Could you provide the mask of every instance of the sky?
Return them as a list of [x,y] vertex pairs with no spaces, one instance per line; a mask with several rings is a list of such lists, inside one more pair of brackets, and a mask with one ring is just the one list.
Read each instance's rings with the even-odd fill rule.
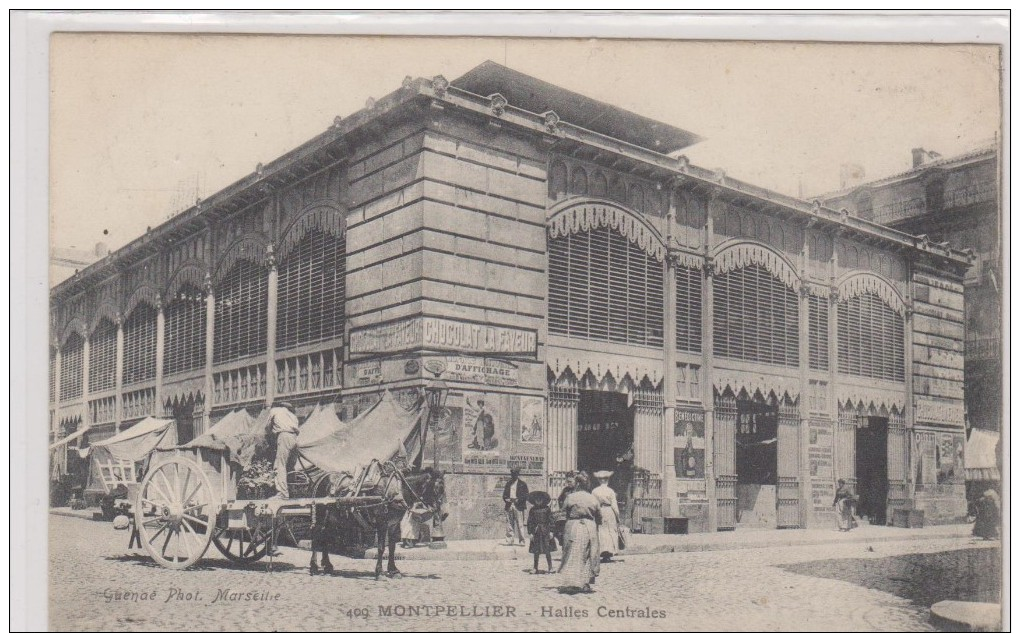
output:
[[337,114],[345,117],[400,86],[404,76],[456,78],[487,58],[582,94],[694,132],[706,140],[683,151],[695,164],[787,194],[810,196],[839,188],[840,164],[860,164],[868,181],[910,168],[911,148],[923,147],[949,157],[995,139],[1000,127],[999,49],[993,46],[583,40],[131,34],[64,34],[51,37],[50,238],[52,247],[90,249],[99,241],[114,250],[193,204],[197,196],[205,198],[328,128]]

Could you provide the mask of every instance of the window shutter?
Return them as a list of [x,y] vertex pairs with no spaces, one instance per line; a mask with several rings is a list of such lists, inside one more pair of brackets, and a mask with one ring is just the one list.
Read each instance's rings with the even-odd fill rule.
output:
[[83,392],[83,352],[84,340],[78,333],[72,333],[67,340],[62,348],[61,369],[61,381],[60,397],[62,401],[81,397]]
[[838,307],[838,368],[840,373],[882,379],[900,381],[904,380],[904,326],[902,318],[875,293],[865,293],[841,302]]
[[168,376],[201,368],[205,363],[206,331],[206,299],[202,291],[192,285],[184,285],[171,300],[165,309],[164,374]]
[[221,363],[259,355],[266,351],[267,329],[267,276],[261,266],[248,261],[239,261],[216,286],[216,311],[214,345],[214,363]]
[[124,324],[124,347],[123,384],[128,385],[154,379],[156,371],[156,339],[157,309],[147,304],[141,303],[132,312]]
[[117,327],[112,321],[104,318],[97,327],[90,338],[89,365],[89,392],[99,392],[113,389],[116,385],[116,349]]
[[796,367],[799,363],[798,304],[796,293],[761,266],[755,264],[743,267],[714,277],[714,353],[719,356],[755,362]]
[[676,268],[676,310],[677,316],[676,331],[677,349],[681,351],[700,353],[702,349],[702,274],[700,269],[682,266]]
[[811,294],[809,298],[809,365],[811,369],[827,371],[829,367],[829,344],[828,340],[829,332],[829,304],[827,298]]
[[309,343],[343,338],[345,318],[345,240],[314,228],[309,230],[287,255],[281,266],[278,285],[277,348],[283,350]]
[[663,279],[662,264],[618,232],[609,227],[599,227],[586,232],[572,233],[549,241],[549,328],[551,333],[584,339],[607,341],[652,347],[662,346],[663,340]]

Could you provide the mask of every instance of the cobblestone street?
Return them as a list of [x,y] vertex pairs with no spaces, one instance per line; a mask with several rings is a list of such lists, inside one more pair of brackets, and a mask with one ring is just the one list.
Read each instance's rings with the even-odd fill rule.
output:
[[[997,544],[976,544],[961,538],[865,544],[857,543],[629,556],[604,566],[594,594],[569,596],[556,591],[556,575],[529,575],[523,561],[400,561],[403,579],[374,581],[374,561],[337,558],[334,577],[310,577],[307,572],[308,552],[286,548],[269,574],[263,561],[247,569],[233,567],[211,547],[206,560],[192,569],[176,572],[158,567],[144,555],[127,553],[127,532],[115,532],[109,524],[51,515],[50,530],[51,628],[61,630],[564,630],[931,630],[926,601],[933,591],[943,600],[948,592],[963,592],[962,599],[995,599],[998,584],[974,570],[1000,556]],[[442,605],[438,616],[398,615],[409,607]],[[983,578],[979,587],[964,587],[946,580],[952,573],[962,578]],[[246,600],[248,594],[269,600]]]

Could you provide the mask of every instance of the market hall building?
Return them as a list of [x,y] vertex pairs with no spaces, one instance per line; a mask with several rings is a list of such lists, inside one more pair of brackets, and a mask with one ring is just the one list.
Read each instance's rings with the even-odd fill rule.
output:
[[[962,279],[970,261],[964,254],[832,209],[777,194],[692,165],[679,153],[698,136],[487,62],[457,80],[413,79],[299,147],[196,205],[58,285],[51,292],[50,413],[53,439],[87,428],[92,442],[150,415],[173,415],[183,441],[240,406],[255,412],[284,397],[298,406],[302,418],[325,410],[349,420],[387,388],[408,404],[437,376],[448,388],[445,406],[433,417],[425,460],[447,471],[450,538],[490,538],[503,535],[502,482],[513,465],[533,487],[557,493],[568,471],[612,469],[627,503],[624,520],[645,530],[685,527],[691,531],[832,526],[835,481],[843,478],[856,487],[864,514],[886,523],[895,509],[923,509],[929,523],[964,516],[963,463],[931,463],[912,449],[916,437],[936,431],[963,447]],[[937,489],[915,485],[930,468],[957,470]]]

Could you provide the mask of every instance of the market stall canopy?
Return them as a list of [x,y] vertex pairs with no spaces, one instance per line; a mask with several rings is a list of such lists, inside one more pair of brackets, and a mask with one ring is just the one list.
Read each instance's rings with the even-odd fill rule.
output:
[[177,427],[174,419],[148,417],[108,439],[92,443],[88,448],[82,450],[83,455],[100,453],[108,456],[113,459],[123,461],[140,461],[148,457],[151,452],[158,449],[171,447],[177,444]]
[[264,410],[256,417],[252,417],[244,408],[230,412],[206,432],[180,447],[185,449],[206,448],[224,452],[229,460],[242,468],[247,468],[253,459],[257,449],[265,445],[268,440],[269,410]]
[[366,466],[374,459],[387,460],[404,457],[411,463],[421,454],[421,423],[426,408],[422,399],[409,410],[401,406],[389,391],[385,391],[379,401],[355,418],[347,422],[340,421],[331,407],[324,407],[316,417],[310,418],[301,428],[298,438],[298,452],[301,457],[324,471],[336,473],[353,473]]
[[972,428],[966,443],[965,454],[965,479],[971,481],[997,481],[1002,478],[998,467],[997,450],[1000,437],[999,433],[976,428]]
[[67,445],[69,443],[79,438],[87,432],[91,427],[84,427],[49,445],[51,451]]

